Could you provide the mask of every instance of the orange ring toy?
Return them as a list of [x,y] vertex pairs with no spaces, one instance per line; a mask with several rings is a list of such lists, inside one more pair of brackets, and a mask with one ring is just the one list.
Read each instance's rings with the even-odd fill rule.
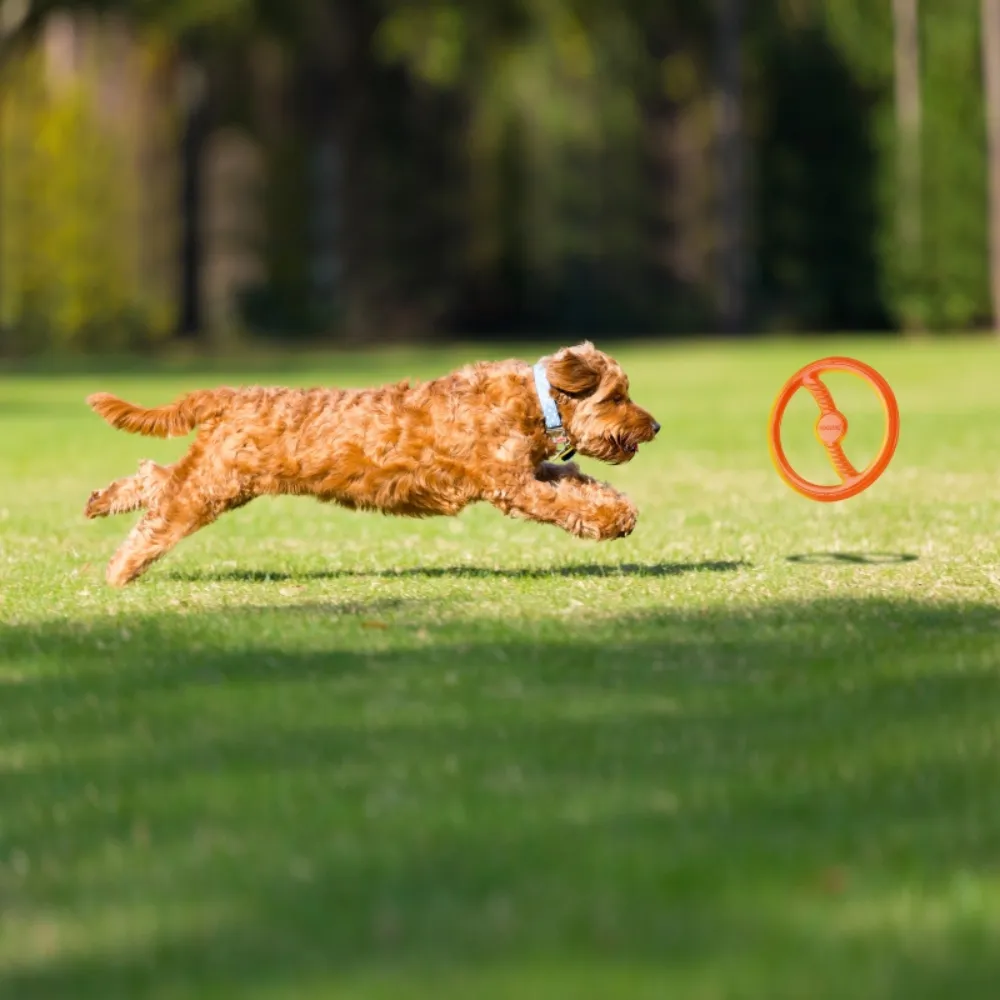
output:
[[[769,441],[772,460],[781,478],[793,489],[807,498],[822,502],[834,502],[855,496],[869,487],[882,475],[892,458],[898,441],[900,423],[897,402],[890,386],[880,374],[868,365],[849,357],[828,357],[805,366],[788,380],[776,399],[771,412],[769,426]],[[886,417],[886,429],[881,447],[875,459],[861,473],[853,467],[840,445],[848,430],[848,420],[837,408],[829,391],[819,377],[822,372],[843,371],[859,377],[873,386],[881,399]],[[800,388],[808,389],[821,411],[814,430],[841,481],[840,485],[830,486],[811,483],[796,473],[784,453],[780,440],[781,423],[789,401]]]

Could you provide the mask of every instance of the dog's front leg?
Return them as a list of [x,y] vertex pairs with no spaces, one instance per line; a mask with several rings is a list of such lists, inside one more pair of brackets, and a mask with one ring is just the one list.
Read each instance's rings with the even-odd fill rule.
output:
[[633,503],[624,495],[607,485],[591,479],[567,476],[546,482],[534,477],[519,480],[495,491],[490,498],[493,505],[509,516],[522,518],[555,525],[578,537],[595,540],[608,540],[629,535],[634,529],[637,518],[637,511]]

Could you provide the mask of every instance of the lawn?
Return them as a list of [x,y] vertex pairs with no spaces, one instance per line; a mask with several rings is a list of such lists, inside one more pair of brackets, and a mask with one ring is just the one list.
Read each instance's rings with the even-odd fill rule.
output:
[[[454,520],[408,521],[342,512],[305,499],[259,500],[184,542],[129,590],[106,589],[102,569],[134,518],[83,521],[88,492],[134,469],[138,459],[177,456],[185,442],[140,440],[109,429],[82,404],[85,394],[102,388],[152,406],[198,385],[246,381],[359,384],[438,373],[480,351],[300,359],[270,366],[0,377],[0,996],[7,1000],[681,1000],[993,1000],[1000,977],[1000,350],[986,342],[912,343],[837,341],[618,349],[638,401],[651,407],[665,429],[629,466],[600,471],[638,501],[640,522],[630,539],[595,545],[479,507]],[[837,505],[811,503],[789,490],[771,468],[764,431],[773,396],[798,366],[834,351],[854,355],[878,368],[895,388],[903,421],[899,449],[885,476],[864,495]],[[880,437],[879,409],[864,389],[843,375],[828,382],[852,424],[845,450],[863,465]],[[808,396],[790,409],[787,450],[807,474],[834,480],[811,434],[816,408]]]

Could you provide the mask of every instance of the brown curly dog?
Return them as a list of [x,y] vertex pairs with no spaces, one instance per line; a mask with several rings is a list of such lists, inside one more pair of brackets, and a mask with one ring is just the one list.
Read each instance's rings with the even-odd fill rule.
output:
[[441,378],[411,386],[408,382],[372,389],[221,388],[191,392],[167,406],[144,410],[103,392],[89,396],[86,402],[111,425],[124,431],[158,437],[182,436],[199,429],[187,454],[170,467],[142,461],[138,474],[118,480],[91,495],[84,511],[88,519],[142,509],[146,511],[107,566],[107,582],[118,587],[134,580],[181,539],[261,495],[305,494],[349,508],[410,516],[455,515],[471,503],[486,501],[508,515],[559,526],[578,537],[599,540],[628,536],[635,526],[638,511],[628,497],[582,473],[575,464],[555,464],[545,459],[579,454],[617,465],[627,461],[660,430],[657,421],[629,399],[629,382],[619,364],[587,342],[542,359],[535,366],[516,360],[472,364]]

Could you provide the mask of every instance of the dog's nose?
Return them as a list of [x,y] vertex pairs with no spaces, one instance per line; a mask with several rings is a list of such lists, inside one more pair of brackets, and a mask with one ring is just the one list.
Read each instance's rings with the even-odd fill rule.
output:
[[657,421],[653,421],[652,427],[654,435],[659,433],[661,426]]

